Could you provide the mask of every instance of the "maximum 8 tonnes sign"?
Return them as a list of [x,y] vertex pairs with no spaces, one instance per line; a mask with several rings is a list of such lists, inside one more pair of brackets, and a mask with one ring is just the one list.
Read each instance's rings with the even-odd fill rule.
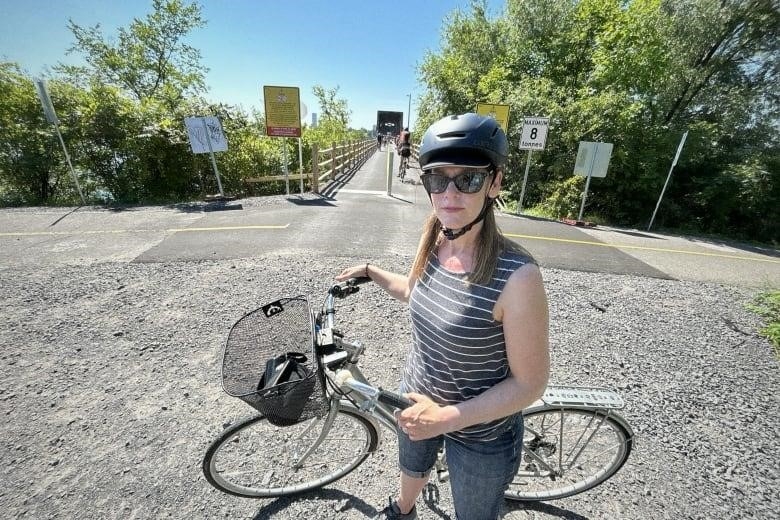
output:
[[519,150],[543,150],[545,147],[546,138],[549,125],[549,118],[539,117],[525,117],[522,129]]

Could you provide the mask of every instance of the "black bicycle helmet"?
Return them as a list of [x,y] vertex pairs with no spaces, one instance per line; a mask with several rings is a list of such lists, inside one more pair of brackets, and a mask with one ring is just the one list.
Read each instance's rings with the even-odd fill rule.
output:
[[506,134],[494,118],[473,113],[448,116],[432,124],[423,136],[419,151],[419,162],[421,169],[425,170],[440,166],[458,166],[484,168],[490,167],[499,168],[506,163],[508,152],[508,143]]

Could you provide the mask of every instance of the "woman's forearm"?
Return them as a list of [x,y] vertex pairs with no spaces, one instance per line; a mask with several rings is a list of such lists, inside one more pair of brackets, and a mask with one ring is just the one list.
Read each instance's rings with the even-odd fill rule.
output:
[[409,286],[409,277],[401,274],[390,272],[370,263],[366,264],[365,273],[375,283],[381,287],[389,294],[393,297],[403,302],[408,302],[410,289]]
[[523,383],[511,376],[478,396],[453,406],[454,410],[450,410],[451,415],[451,431],[459,430],[475,424],[485,423],[518,413],[532,404],[542,396],[546,386],[546,381]]

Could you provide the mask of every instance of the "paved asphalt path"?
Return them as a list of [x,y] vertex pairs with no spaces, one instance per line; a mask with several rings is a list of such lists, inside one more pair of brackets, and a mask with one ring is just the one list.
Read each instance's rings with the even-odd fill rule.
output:
[[[428,198],[419,181],[419,171],[413,166],[404,184],[393,174],[389,191],[386,172],[387,152],[374,153],[364,163],[322,187],[322,197],[295,194],[297,182],[289,183],[293,193],[288,197],[246,199],[225,203],[107,209],[99,207],[0,209],[0,262],[4,265],[36,265],[79,264],[112,261],[157,262],[256,257],[268,254],[306,254],[312,250],[329,255],[370,258],[391,253],[413,255],[422,224],[430,209]],[[503,232],[525,246],[544,267],[721,283],[764,288],[780,288],[780,250],[607,227],[582,228],[548,220],[501,214],[497,219]]]

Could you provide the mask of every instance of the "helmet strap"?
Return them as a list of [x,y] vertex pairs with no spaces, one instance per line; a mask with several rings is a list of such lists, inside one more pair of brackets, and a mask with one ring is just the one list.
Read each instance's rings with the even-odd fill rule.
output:
[[486,196],[482,209],[478,216],[470,223],[463,227],[457,230],[454,230],[441,226],[441,233],[449,240],[453,240],[463,235],[467,232],[477,223],[484,219],[487,212],[492,206],[495,199]]

